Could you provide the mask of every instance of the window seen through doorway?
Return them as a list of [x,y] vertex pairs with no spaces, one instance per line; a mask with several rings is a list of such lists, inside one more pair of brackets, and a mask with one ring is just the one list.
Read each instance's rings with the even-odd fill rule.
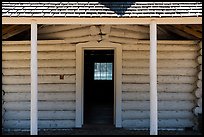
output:
[[95,64],[94,62],[94,80],[112,80],[112,63],[100,63],[96,62]]

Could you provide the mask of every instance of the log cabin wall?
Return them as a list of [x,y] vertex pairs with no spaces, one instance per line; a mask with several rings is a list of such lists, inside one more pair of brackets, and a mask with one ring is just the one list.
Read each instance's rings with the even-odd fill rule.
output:
[[[158,41],[157,63],[158,83],[158,127],[161,129],[172,129],[190,127],[194,127],[196,122],[194,118],[193,109],[196,105],[195,100],[194,90],[196,89],[197,75],[198,71],[197,68],[199,64],[197,63],[196,59],[198,55],[197,51],[199,48],[196,41]],[[124,44],[123,47],[122,91],[122,127],[145,129],[149,128],[150,108],[149,79],[149,42],[145,41],[138,41],[138,43],[133,45],[128,44]]]
[[[39,113],[39,128],[69,128],[75,126],[75,97],[76,85],[75,81],[76,77],[75,70],[76,66],[75,65],[75,46],[70,44],[66,44],[63,40],[57,41],[50,40],[52,41],[42,41],[38,43],[38,95],[39,103],[38,101]],[[30,42],[28,41],[23,42],[19,41],[15,42],[3,42],[2,53],[2,70],[3,76],[2,80],[3,84],[2,87],[4,95],[3,96],[3,128],[20,129],[30,129],[30,62]]]
[[[39,128],[71,128],[75,127],[75,115],[76,67],[76,44],[91,41],[108,41],[122,44],[123,49],[122,58],[122,127],[127,128],[145,129],[149,128],[149,39],[149,27],[137,25],[50,25],[39,29],[38,34],[39,43],[38,44],[38,55],[39,107]],[[197,60],[199,47],[196,41],[166,40],[158,40],[158,47],[158,108],[159,128],[182,128],[195,126],[196,121],[194,120],[195,116],[192,110],[196,105],[195,89],[197,88],[198,64]],[[3,92],[2,105],[2,124],[4,129],[30,129],[30,41],[18,41],[8,42],[4,41],[2,51],[2,86]],[[160,30],[157,35],[162,36],[163,34]]]
[[197,117],[197,122],[196,120],[197,129],[198,127],[201,131],[202,127],[202,41],[200,41],[198,45],[199,47],[198,54],[199,56],[197,57],[197,61],[199,65],[198,67],[197,80],[196,87],[197,85],[197,87],[194,92],[196,97],[196,105],[193,109],[193,111],[196,117]]

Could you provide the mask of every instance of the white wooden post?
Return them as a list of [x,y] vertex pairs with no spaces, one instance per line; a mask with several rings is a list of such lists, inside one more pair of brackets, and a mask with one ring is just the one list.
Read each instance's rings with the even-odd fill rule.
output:
[[38,133],[38,72],[37,67],[38,69],[37,60],[37,23],[33,22],[31,24],[31,111],[30,115],[31,119],[30,130],[30,134],[33,135],[37,135]]
[[150,26],[150,135],[157,135],[158,133],[158,127],[157,104],[157,25],[155,21],[151,21]]

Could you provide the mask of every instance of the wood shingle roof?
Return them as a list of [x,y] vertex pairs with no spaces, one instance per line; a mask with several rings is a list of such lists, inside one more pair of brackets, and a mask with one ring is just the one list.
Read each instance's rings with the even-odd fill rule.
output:
[[202,17],[202,2],[2,2],[2,17],[115,17],[113,18],[120,17],[143,17],[141,18],[148,17]]

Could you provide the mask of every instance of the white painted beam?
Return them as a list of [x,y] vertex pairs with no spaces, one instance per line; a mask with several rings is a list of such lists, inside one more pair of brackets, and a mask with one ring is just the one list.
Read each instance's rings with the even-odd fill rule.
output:
[[150,135],[157,135],[158,133],[158,121],[157,100],[157,25],[155,20],[152,20],[150,24]]
[[40,17],[2,17],[2,24],[31,24],[32,20],[36,20],[36,23],[41,24],[82,24],[123,24],[150,24],[151,20],[154,19],[157,23],[158,24],[202,24],[202,17],[178,17],[160,18],[100,18],[63,18],[53,17],[49,18],[49,17],[44,18]]
[[38,69],[37,60],[37,24],[36,22],[32,22],[31,25],[31,111],[30,116],[31,116],[30,133],[32,135],[37,135],[38,133],[38,72],[37,67]]

